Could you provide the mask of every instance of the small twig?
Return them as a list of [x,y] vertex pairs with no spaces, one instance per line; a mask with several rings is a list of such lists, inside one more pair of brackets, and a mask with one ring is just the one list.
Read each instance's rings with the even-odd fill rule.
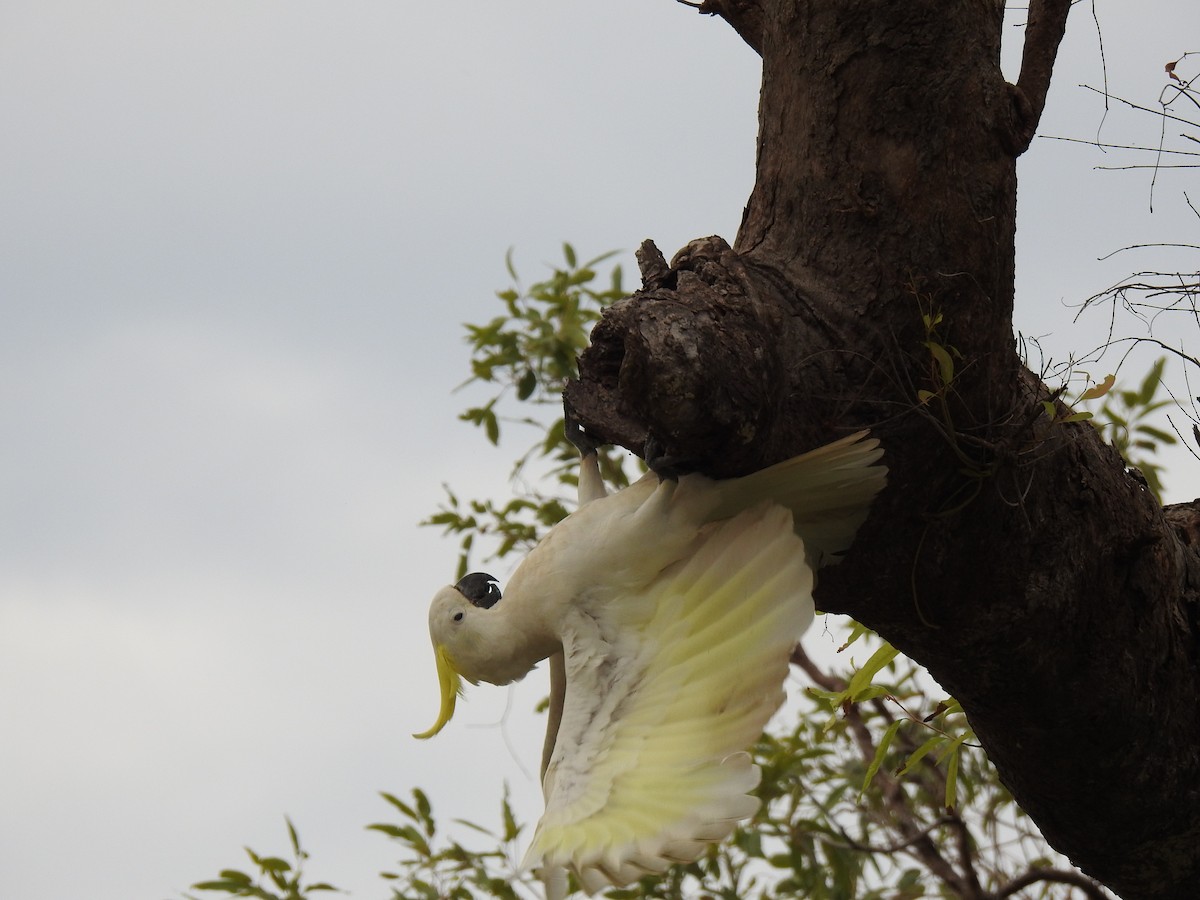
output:
[[[1188,363],[1195,366],[1200,367],[1200,360],[1156,338],[1148,337],[1131,337],[1117,340],[1112,343],[1118,343],[1133,342],[1134,346],[1141,343],[1149,343],[1157,347],[1178,357]],[[1126,356],[1132,351],[1127,351]]]
[[1154,243],[1134,244],[1119,248],[1096,259],[1103,262],[1119,253],[1134,249],[1155,248],[1172,248],[1200,250],[1200,245],[1183,243],[1173,243],[1163,242],[1161,243]]
[[[1189,151],[1164,149],[1133,145],[1115,144],[1086,139],[1047,135],[1038,135],[1039,139],[1086,144],[1102,149],[1116,149],[1179,155],[1200,156],[1200,151]],[[1180,137],[1188,137],[1186,134]]]
[[1200,127],[1200,123],[1186,119],[1182,117],[1169,114],[1162,110],[1156,110],[1137,104],[1114,95],[1109,95],[1089,85],[1080,85],[1080,87],[1093,92],[1102,94],[1136,110],[1148,113],[1155,116],[1160,116],[1193,127]]
[[1040,882],[1049,882],[1067,884],[1077,887],[1087,896],[1096,900],[1111,900],[1111,895],[1098,886],[1096,882],[1080,873],[1063,870],[1034,868],[1014,879],[990,896],[989,900],[1002,900],[1033,884]]
[[1181,169],[1200,168],[1200,164],[1190,164],[1164,165],[1156,163],[1152,164],[1132,164],[1120,166],[1095,166],[1096,170],[1101,171],[1123,171],[1147,169],[1152,169],[1156,171],[1163,169]]
[[[838,844],[848,849],[874,854],[892,855],[910,849],[913,844],[945,825],[952,824],[952,816],[943,816],[934,821],[917,833],[906,839],[888,844],[879,845],[866,843],[855,840],[842,829],[838,827],[838,832],[842,839]],[[836,843],[826,838],[825,843]]]

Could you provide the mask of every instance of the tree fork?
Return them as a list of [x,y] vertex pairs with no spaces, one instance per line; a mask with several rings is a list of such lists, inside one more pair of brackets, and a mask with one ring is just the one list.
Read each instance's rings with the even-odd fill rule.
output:
[[734,248],[716,237],[693,241],[668,266],[652,245],[642,246],[643,289],[605,312],[566,403],[591,435],[641,452],[648,439],[665,455],[715,477],[742,474],[862,427],[871,427],[886,447],[891,479],[844,565],[822,572],[818,604],[864,622],[921,663],[960,701],[1004,782],[1056,849],[1126,898],[1191,898],[1200,882],[1200,515],[1192,504],[1162,510],[1090,426],[1050,417],[1041,406],[1052,395],[1021,363],[1013,348],[1012,316],[1017,154],[1027,146],[1041,111],[1068,4],[1057,0],[1032,4],[1020,80],[1008,86],[999,72],[1000,3],[858,0],[836,3],[774,2],[724,4],[760,45],[764,66],[757,177]]

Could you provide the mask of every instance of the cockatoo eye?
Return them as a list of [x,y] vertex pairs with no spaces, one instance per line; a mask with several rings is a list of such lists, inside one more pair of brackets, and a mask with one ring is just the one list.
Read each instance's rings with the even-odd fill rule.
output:
[[457,622],[462,620],[464,616],[463,612],[460,611],[454,615],[453,620]]

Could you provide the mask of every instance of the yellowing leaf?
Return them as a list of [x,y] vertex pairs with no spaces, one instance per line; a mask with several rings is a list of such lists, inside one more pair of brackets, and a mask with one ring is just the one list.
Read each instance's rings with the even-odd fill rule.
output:
[[1083,401],[1097,399],[1103,396],[1109,392],[1115,383],[1115,375],[1109,374],[1101,382],[1086,390],[1079,396],[1079,400]]
[[954,377],[954,363],[950,354],[942,345],[932,341],[925,341],[925,345],[937,363],[941,385],[949,385]]

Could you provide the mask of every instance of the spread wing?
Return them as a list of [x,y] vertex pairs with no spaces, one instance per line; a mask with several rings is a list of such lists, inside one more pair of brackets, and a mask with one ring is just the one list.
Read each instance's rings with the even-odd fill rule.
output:
[[754,813],[760,801],[750,795],[760,776],[746,751],[781,703],[792,647],[813,618],[812,579],[801,540],[793,533],[791,513],[778,505],[762,504],[731,519],[705,526],[685,557],[655,575],[636,596],[614,596],[601,585],[581,599],[565,627],[566,695],[562,720],[545,778],[546,811],[536,831],[524,864],[573,868],[589,893],[699,858],[707,842],[724,839],[739,820]]

